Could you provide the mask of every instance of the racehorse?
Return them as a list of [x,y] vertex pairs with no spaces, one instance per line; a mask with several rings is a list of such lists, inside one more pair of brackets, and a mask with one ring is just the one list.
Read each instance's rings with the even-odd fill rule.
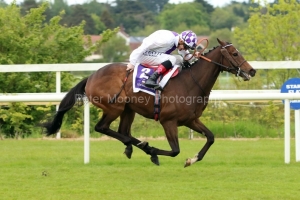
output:
[[[131,135],[131,127],[136,113],[150,119],[154,119],[154,96],[143,92],[133,92],[133,75],[126,70],[126,64],[122,63],[116,63],[108,64],[80,82],[68,92],[61,102],[53,120],[43,124],[46,129],[48,135],[54,134],[58,132],[61,126],[64,114],[74,106],[76,102],[76,97],[81,96],[86,96],[91,103],[95,106],[102,109],[103,114],[100,120],[95,127],[95,131],[99,132],[114,138],[120,141],[126,146],[124,154],[130,159],[133,151],[132,144],[149,155],[151,160],[154,164],[159,165],[158,155],[176,157],[180,152],[177,126],[185,126],[199,133],[202,133],[207,139],[205,144],[195,157],[186,159],[184,167],[189,166],[198,161],[202,160],[207,151],[214,142],[214,135],[199,119],[207,105],[210,93],[221,71],[226,71],[243,78],[246,81],[255,76],[256,70],[248,63],[237,49],[230,43],[217,39],[220,45],[214,48],[205,53],[201,54],[197,61],[190,67],[182,70],[177,76],[169,80],[161,94],[161,100],[159,117],[159,121],[163,128],[171,150],[163,150],[150,146],[147,142],[143,142]],[[110,130],[110,124],[120,116],[118,131]]]

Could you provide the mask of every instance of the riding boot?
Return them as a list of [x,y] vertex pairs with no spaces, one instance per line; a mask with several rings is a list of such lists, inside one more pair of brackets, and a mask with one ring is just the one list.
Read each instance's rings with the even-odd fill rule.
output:
[[149,77],[145,83],[145,86],[150,88],[159,89],[160,87],[158,83],[157,84],[157,80],[161,74],[162,74],[166,71],[167,71],[165,67],[166,66],[160,65],[156,68],[158,69]]
[[158,83],[157,84],[157,79],[158,79],[160,75],[167,71],[167,69],[171,69],[172,67],[172,63],[168,60],[164,62],[159,65],[157,69],[146,81],[144,85],[147,87],[157,89],[162,90],[162,89]]
[[159,86],[157,83],[157,79],[158,79],[160,75],[158,71],[155,71],[146,81],[144,85],[147,87],[151,88],[155,88]]

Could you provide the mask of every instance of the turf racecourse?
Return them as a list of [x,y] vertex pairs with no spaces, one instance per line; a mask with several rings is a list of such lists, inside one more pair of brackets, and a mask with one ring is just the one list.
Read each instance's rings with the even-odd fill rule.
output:
[[[91,141],[91,151],[90,164],[83,165],[83,141],[73,140],[43,140],[39,139],[9,140],[0,140],[0,199],[30,200],[34,199],[41,200],[111,200],[167,200],[200,199],[208,200],[215,199],[234,199],[238,200],[245,199],[295,200],[300,198],[300,163],[295,162],[294,143],[292,139],[291,165],[284,164],[282,139],[256,139],[242,140],[218,139],[203,160],[187,168],[183,168],[185,159],[194,155],[204,145],[204,140],[180,140],[181,152],[176,158],[166,157],[160,157],[160,167],[152,164],[148,155],[135,148],[131,160],[127,159],[123,154],[124,145],[114,140],[102,141]],[[151,146],[170,149],[166,140],[149,140]]]

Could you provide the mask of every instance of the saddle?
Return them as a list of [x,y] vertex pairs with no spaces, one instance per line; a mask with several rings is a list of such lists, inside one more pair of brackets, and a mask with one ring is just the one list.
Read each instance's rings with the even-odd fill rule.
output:
[[[149,94],[154,96],[155,94],[155,90],[151,88],[146,87],[144,84],[146,80],[150,77],[152,73],[154,73],[157,68],[157,66],[151,66],[147,65],[137,64],[133,72],[133,92],[137,92],[141,91]],[[180,68],[176,66],[173,67],[173,68],[163,74],[163,76],[159,84],[161,87],[162,89],[165,86],[170,78],[177,76],[180,70]]]
[[[145,86],[144,83],[149,77],[153,73],[157,70],[158,66],[154,66],[143,64],[137,64],[135,67],[133,74],[133,92],[144,92],[154,96],[155,97],[154,106],[154,119],[157,121],[159,119],[160,107],[160,101],[161,91],[152,89]],[[170,78],[177,76],[181,68],[176,66],[173,67],[173,68],[167,71],[163,74],[163,77],[158,79],[159,83],[159,84],[163,89],[166,84]]]

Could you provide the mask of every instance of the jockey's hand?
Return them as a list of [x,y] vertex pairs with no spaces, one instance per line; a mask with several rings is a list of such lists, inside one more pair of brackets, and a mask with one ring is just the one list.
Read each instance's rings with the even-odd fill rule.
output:
[[199,58],[201,54],[201,53],[196,51],[194,55],[196,58]]
[[127,64],[127,69],[125,70],[132,72],[134,69],[134,65],[133,65],[130,63]]
[[191,65],[189,61],[185,60],[185,62],[184,60],[182,64],[184,68],[188,68],[192,66]]

